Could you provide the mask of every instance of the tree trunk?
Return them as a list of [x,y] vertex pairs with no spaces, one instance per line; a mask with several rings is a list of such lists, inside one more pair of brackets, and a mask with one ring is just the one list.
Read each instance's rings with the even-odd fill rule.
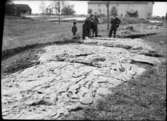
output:
[[60,5],[60,0],[58,1],[58,5],[59,17],[59,25],[60,23],[60,14],[61,10]]
[[107,10],[107,30],[109,30],[109,2],[108,0],[106,4]]

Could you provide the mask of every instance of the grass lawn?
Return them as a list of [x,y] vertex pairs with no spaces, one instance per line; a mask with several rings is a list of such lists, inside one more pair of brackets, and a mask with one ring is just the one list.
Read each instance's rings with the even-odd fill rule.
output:
[[[17,17],[7,16],[6,15],[4,24],[3,41],[2,49],[3,51],[6,50],[11,49],[19,47],[23,47],[29,45],[52,42],[59,41],[63,40],[63,38],[72,38],[72,31],[71,33],[72,22],[61,22],[60,24],[56,22],[55,22],[44,21],[43,19],[47,19],[45,18],[41,18],[42,20],[40,22],[40,19],[34,19],[34,20],[30,18],[23,18]],[[107,24],[99,24],[98,27],[99,35],[106,36],[108,36],[109,30],[107,30]],[[77,25],[78,29],[78,33],[81,37],[82,35],[82,22],[78,22]],[[128,25],[126,24],[124,25],[120,25],[119,29],[118,30],[118,34],[119,34],[123,27]],[[142,28],[146,26],[144,25],[141,26],[140,24],[139,24]],[[135,27],[135,28],[140,29],[139,27]]]
[[[59,23],[43,21],[27,19],[15,18],[10,17],[6,17],[5,20],[3,38],[3,44],[2,48],[3,50],[10,49],[23,46],[28,45],[39,43],[45,43],[49,42],[58,41],[64,37],[70,38],[72,35],[71,31],[72,23],[68,22],[63,22],[59,24]],[[78,28],[78,33],[81,34],[81,23],[79,23],[77,24]]]

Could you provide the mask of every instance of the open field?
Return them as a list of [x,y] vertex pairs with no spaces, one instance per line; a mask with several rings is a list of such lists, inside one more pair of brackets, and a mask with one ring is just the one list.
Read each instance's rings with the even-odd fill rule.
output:
[[[3,40],[3,45],[2,47],[3,51],[6,50],[15,48],[19,47],[23,47],[29,45],[52,42],[64,40],[62,39],[66,38],[72,38],[71,28],[72,26],[72,22],[61,22],[60,24],[57,22],[40,21],[39,19],[35,20],[29,18],[25,18],[13,17],[7,16],[5,19],[4,29]],[[107,24],[99,24],[99,34],[103,36],[108,36]],[[144,25],[144,24],[143,24],[136,25],[141,27],[133,27],[138,29],[136,30],[138,31],[130,31],[133,32],[135,34],[146,33],[147,26]],[[121,25],[119,29],[118,35],[121,37],[122,36],[127,34],[131,34],[126,32],[128,30],[122,30],[128,25]],[[82,22],[78,22],[80,23],[77,23],[78,31],[78,35],[82,36]],[[147,31],[151,31],[150,29]]]
[[[15,55],[2,60],[1,67],[2,83],[2,116],[6,119],[23,119],[27,118],[32,119],[66,119],[105,120],[157,120],[161,120],[165,121],[166,113],[166,70],[167,64],[166,60],[167,56],[167,33],[167,28],[158,29],[158,34],[142,37],[142,39],[132,39],[128,38],[124,39],[120,38],[110,39],[106,37],[107,35],[106,25],[102,24],[99,25],[100,33],[103,37],[96,38],[83,41],[81,43],[57,44],[48,45],[23,51]],[[17,18],[14,23],[10,23],[12,20],[6,22],[5,28],[4,39],[5,43],[4,50],[26,45],[46,42],[60,41],[63,37],[71,38],[71,23],[61,23],[60,26],[57,22],[54,27],[53,22],[42,22],[30,20],[17,21]],[[81,23],[78,23],[79,33],[81,32]],[[120,26],[120,30],[124,28],[124,26]],[[11,40],[7,38],[11,36]]]
[[[70,38],[72,35],[71,31],[72,23],[67,22],[69,23],[64,22],[59,24],[59,23],[40,21],[33,20],[29,19],[23,19],[17,18],[19,19],[10,18],[6,18],[8,19],[5,19],[4,31],[3,40],[3,50],[10,49],[22,46],[35,44],[38,43],[45,43],[49,42],[58,41],[59,39],[67,37]],[[82,32],[81,31],[81,24],[78,24],[78,33]]]

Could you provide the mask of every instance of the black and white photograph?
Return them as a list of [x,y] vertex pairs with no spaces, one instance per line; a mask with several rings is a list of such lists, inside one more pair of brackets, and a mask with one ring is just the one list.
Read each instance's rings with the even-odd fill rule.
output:
[[1,113],[2,119],[25,120],[100,120],[129,121],[133,120],[140,121],[166,121],[166,94],[167,48],[167,2],[159,1],[114,1],[70,0],[6,0],[4,7],[4,16],[1,59]]

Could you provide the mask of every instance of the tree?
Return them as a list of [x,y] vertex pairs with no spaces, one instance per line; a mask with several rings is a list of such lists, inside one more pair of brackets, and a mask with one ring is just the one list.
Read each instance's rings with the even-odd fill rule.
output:
[[46,8],[44,1],[42,0],[40,4],[40,9],[42,14],[44,14],[46,12],[45,8],[46,10],[45,6]]
[[23,14],[31,14],[31,8],[26,4],[15,4],[16,10],[15,12],[17,16],[21,16]]
[[16,10],[15,4],[11,1],[13,0],[7,0],[5,6],[5,14],[8,15],[14,15]]
[[73,6],[72,5],[68,5],[64,7],[63,7],[61,11],[62,15],[72,15],[76,12],[73,10]]
[[59,14],[59,25],[60,23],[60,18],[61,12],[60,14],[61,10],[60,1],[58,1],[57,7]]
[[109,30],[109,7],[110,1],[108,1],[106,2],[107,14],[107,30]]
[[60,19],[61,15],[61,10],[65,5],[65,1],[63,0],[59,0],[57,1],[53,1],[53,6],[54,4],[55,11],[59,16],[59,23],[60,25],[60,21],[61,17]]
[[52,1],[51,5],[53,6],[53,10],[54,9],[56,14],[61,14],[61,9],[66,5],[67,1],[61,0],[55,0],[57,1]]

